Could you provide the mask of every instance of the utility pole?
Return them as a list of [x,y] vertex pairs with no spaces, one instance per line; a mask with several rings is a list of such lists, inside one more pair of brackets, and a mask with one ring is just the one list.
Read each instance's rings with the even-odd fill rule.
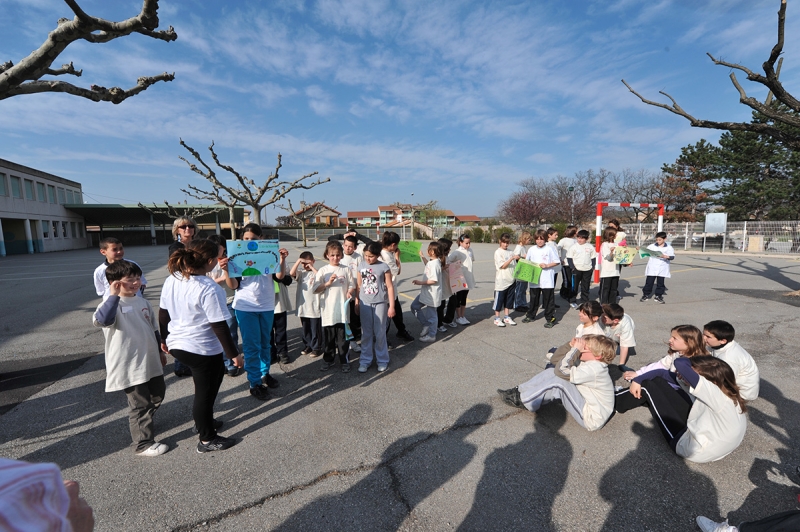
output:
[[571,225],[575,225],[574,214],[574,187],[569,185],[568,190],[570,194],[570,204],[571,218],[570,216],[571,221]]

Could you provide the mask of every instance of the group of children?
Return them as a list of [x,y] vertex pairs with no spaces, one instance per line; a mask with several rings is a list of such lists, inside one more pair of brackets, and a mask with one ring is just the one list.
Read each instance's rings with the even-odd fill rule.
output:
[[[608,371],[623,339],[629,334],[628,343],[634,343],[632,322],[619,305],[588,302],[579,307],[580,324],[573,339],[566,345],[549,350],[546,369],[518,387],[498,391],[503,401],[512,406],[535,412],[545,404],[558,400],[580,425],[590,431],[601,429],[615,412],[620,414],[639,406],[647,406],[670,447],[677,455],[694,462],[708,462],[721,459],[737,448],[743,440],[747,424],[745,403],[758,397],[760,376],[755,361],[734,339],[736,332],[730,323],[720,320],[708,322],[702,331],[691,325],[680,325],[672,328],[667,355],[658,361],[636,370],[628,369],[622,376],[631,383],[629,388],[616,390]],[[607,327],[603,330],[597,325],[601,317]]]
[[[496,274],[495,279],[493,309],[495,315],[494,324],[499,327],[516,324],[509,313],[513,310],[525,313],[522,323],[529,323],[536,320],[541,303],[544,315],[544,328],[552,328],[557,322],[555,311],[558,306],[555,301],[555,290],[559,270],[563,275],[560,294],[575,310],[583,302],[590,301],[590,284],[599,259],[599,300],[601,304],[618,303],[618,288],[621,266],[613,261],[616,247],[627,245],[626,236],[616,220],[612,220],[602,234],[599,255],[594,245],[589,243],[590,233],[573,225],[567,226],[564,238],[558,240],[559,234],[557,229],[538,230],[532,234],[527,231],[521,232],[514,250],[509,250],[512,235],[505,233],[499,237],[499,246],[494,255]],[[645,270],[646,280],[641,301],[647,301],[653,294],[656,302],[664,303],[665,279],[670,277],[670,262],[675,256],[674,249],[666,242],[667,234],[659,231],[655,237],[655,242],[646,248],[654,253],[650,256]],[[514,271],[520,258],[532,262],[541,269],[538,282],[530,283],[514,278]]]

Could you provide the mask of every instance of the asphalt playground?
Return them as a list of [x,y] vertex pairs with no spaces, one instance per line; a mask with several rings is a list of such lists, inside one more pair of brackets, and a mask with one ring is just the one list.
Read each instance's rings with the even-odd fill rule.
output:
[[[534,414],[504,405],[495,390],[515,386],[544,368],[546,349],[569,340],[578,322],[577,313],[557,296],[559,325],[545,330],[542,320],[499,329],[491,321],[495,244],[474,244],[476,289],[469,294],[467,317],[473,324],[440,334],[436,344],[406,343],[392,349],[388,372],[319,372],[320,361],[299,355],[299,319],[289,316],[290,364],[272,367],[280,385],[271,401],[259,402],[248,395],[245,377],[225,378],[215,411],[225,424],[220,433],[241,440],[231,450],[198,455],[191,422],[192,382],[166,369],[167,396],[155,419],[159,439],[173,448],[155,459],[135,456],[131,450],[124,393],[104,393],[103,333],[90,324],[97,303],[90,275],[102,259],[97,249],[1,258],[0,267],[0,457],[59,464],[65,477],[79,481],[100,531],[380,530],[427,531],[454,530],[672,531],[697,530],[693,519],[699,514],[733,523],[797,508],[800,489],[794,470],[800,462],[800,372],[797,353],[798,300],[784,295],[800,288],[800,259],[719,254],[677,254],[664,304],[638,302],[644,279],[644,260],[622,271],[621,303],[636,323],[637,351],[628,364],[636,368],[664,356],[671,326],[726,319],[736,326],[737,340],[753,354],[761,373],[761,397],[748,405],[748,429],[742,446],[721,461],[703,465],[687,462],[671,453],[645,408],[613,417],[601,431],[586,433],[556,403]],[[167,247],[127,247],[125,256],[141,264],[148,280],[147,297],[155,306],[166,272]],[[408,309],[418,289],[410,283],[423,272],[421,264],[404,264],[398,288],[410,333],[418,335],[420,326]],[[288,246],[292,262],[303,249],[291,242]],[[313,242],[308,247],[319,258],[325,244]],[[624,384],[615,368],[611,376]]]

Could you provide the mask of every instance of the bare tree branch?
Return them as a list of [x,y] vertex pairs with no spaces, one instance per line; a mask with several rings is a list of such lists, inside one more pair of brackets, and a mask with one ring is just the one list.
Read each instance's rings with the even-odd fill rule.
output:
[[[730,75],[731,81],[739,93],[741,103],[777,122],[800,128],[800,119],[797,115],[800,111],[800,101],[786,91],[778,78],[778,73],[775,69],[775,64],[782,52],[784,43],[785,14],[787,5],[786,0],[782,0],[778,15],[778,30],[777,41],[772,49],[769,57],[762,65],[765,75],[759,74],[742,65],[731,63],[707,54],[715,64],[743,72],[747,75],[747,79],[766,87],[775,99],[788,107],[792,112],[778,111],[771,103],[772,98],[768,97],[764,104],[754,98],[747,96],[746,92],[739,83],[733,71]],[[648,100],[638,93],[623,79],[623,84],[645,104],[665,109],[688,120],[693,127],[697,127],[731,131],[749,131],[770,136],[793,150],[800,150],[800,138],[791,134],[772,124],[756,122],[722,122],[698,119],[682,109],[670,95],[662,91],[658,91],[671,101],[671,105]]]
[[[213,140],[209,148],[211,155],[216,165],[234,176],[239,186],[229,186],[220,181],[215,172],[202,158],[199,153],[180,139],[180,143],[197,161],[203,169],[181,156],[178,157],[186,163],[190,169],[210,182],[214,189],[224,191],[231,199],[252,207],[255,223],[261,224],[260,211],[265,207],[271,205],[282,199],[293,190],[302,189],[308,190],[316,186],[330,181],[330,178],[318,179],[312,182],[304,183],[306,179],[319,175],[317,171],[305,175],[293,181],[279,181],[279,171],[281,167],[281,154],[278,155],[275,171],[268,176],[263,185],[259,186],[251,179],[235,170],[232,166],[221,163],[214,149]],[[271,191],[271,196],[264,197]]]
[[156,76],[139,78],[136,86],[127,90],[117,87],[109,89],[96,85],[88,89],[58,81],[42,80],[42,76],[69,74],[80,76],[83,70],[76,70],[71,62],[58,69],[51,68],[52,64],[68,45],[80,39],[93,43],[103,43],[135,33],[168,42],[176,40],[178,36],[171,25],[167,30],[156,31],[159,21],[157,13],[159,0],[144,0],[140,14],[120,22],[114,22],[90,16],[81,9],[76,0],[64,0],[76,16],[73,20],[59,19],[56,27],[41,46],[15,65],[10,60],[0,65],[0,100],[14,96],[47,92],[61,92],[97,101],[108,101],[116,104],[139,93],[158,81],[172,81],[175,75],[164,73]]
[[226,208],[223,206],[211,206],[207,208],[202,208],[190,207],[185,209],[184,212],[180,212],[166,201],[164,203],[164,207],[157,206],[154,202],[152,209],[139,202],[138,206],[149,213],[155,215],[164,215],[173,220],[183,216],[195,218],[205,215],[220,212]]

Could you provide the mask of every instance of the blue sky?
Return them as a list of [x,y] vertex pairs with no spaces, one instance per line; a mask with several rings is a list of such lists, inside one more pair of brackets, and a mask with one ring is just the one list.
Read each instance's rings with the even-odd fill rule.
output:
[[[177,202],[186,199],[180,188],[205,185],[177,156],[188,155],[179,144],[179,137],[206,155],[212,139],[222,161],[259,182],[274,169],[277,152],[283,153],[282,177],[295,178],[315,170],[332,181],[309,191],[292,193],[293,203],[323,201],[344,213],[399,201],[435,201],[458,214],[491,215],[520,179],[572,174],[592,168],[656,170],[679,155],[680,148],[701,138],[717,140],[717,131],[692,129],[684,119],[643,104],[619,82],[623,77],[645,96],[656,100],[660,89],[672,94],[687,111],[702,119],[749,120],[749,110],[740,104],[725,67],[713,66],[706,52],[759,70],[776,39],[778,0],[657,0],[500,2],[478,1],[291,0],[218,2],[198,0],[160,0],[160,27],[175,26],[179,40],[167,43],[136,35],[105,44],[73,43],[55,63],[72,62],[85,71],[77,84],[131,87],[139,76],[175,71],[176,81],[158,84],[117,106],[59,94],[23,96],[0,101],[0,157],[82,182],[87,203]],[[59,18],[73,16],[62,0],[0,0],[0,61],[17,61],[39,46]],[[800,12],[789,5],[782,79],[788,88],[797,87]],[[120,20],[139,13],[141,2],[130,0],[80,0],[80,5],[91,15]],[[749,93],[763,99],[766,93],[739,76]],[[283,214],[269,207],[267,221]]]

